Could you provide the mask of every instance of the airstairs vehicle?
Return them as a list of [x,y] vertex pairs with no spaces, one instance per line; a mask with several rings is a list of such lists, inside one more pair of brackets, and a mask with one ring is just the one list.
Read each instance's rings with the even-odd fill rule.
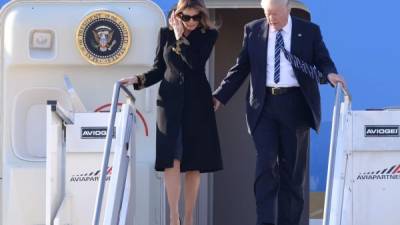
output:
[[323,225],[396,225],[400,224],[400,217],[398,213],[400,206],[400,136],[399,132],[400,124],[400,108],[361,110],[351,110],[351,97],[348,92],[339,85],[336,90],[335,104],[332,123],[331,138],[327,184],[325,202],[325,211]]
[[[69,224],[90,224],[129,225],[138,224],[135,220],[136,209],[141,210],[142,205],[136,205],[136,188],[136,163],[135,138],[136,113],[134,103],[135,99],[128,89],[118,82],[115,84],[111,109],[111,116],[107,113],[71,113],[64,109],[55,101],[48,101],[47,111],[46,144],[47,151],[46,182],[46,224],[64,225]],[[120,112],[117,112],[119,93],[121,89],[128,95],[128,101],[122,105]],[[99,157],[103,158],[101,168],[96,171],[98,167]],[[81,182],[90,182],[90,185],[81,186]],[[112,155],[113,163],[109,163]],[[161,192],[163,186],[158,186]],[[104,145],[103,137],[107,141]],[[98,185],[97,195],[95,191]],[[163,205],[157,205],[161,209]],[[146,221],[150,223],[154,221]]]

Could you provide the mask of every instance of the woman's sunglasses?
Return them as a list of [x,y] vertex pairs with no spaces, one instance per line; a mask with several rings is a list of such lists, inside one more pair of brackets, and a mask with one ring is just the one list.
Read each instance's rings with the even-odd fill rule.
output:
[[187,22],[191,20],[189,19],[193,19],[193,20],[198,22],[199,21],[200,21],[202,17],[200,16],[202,15],[198,14],[193,16],[186,15],[182,13],[181,12],[180,17],[183,20],[181,21]]

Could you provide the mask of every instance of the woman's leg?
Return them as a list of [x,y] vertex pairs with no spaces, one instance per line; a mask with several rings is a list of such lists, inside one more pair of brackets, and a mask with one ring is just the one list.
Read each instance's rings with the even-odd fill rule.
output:
[[167,168],[164,172],[165,180],[167,195],[170,211],[170,225],[179,225],[179,201],[181,188],[180,179],[180,161],[176,160],[174,160],[173,168]]
[[186,173],[185,178],[185,220],[184,225],[193,225],[193,211],[196,204],[197,198],[200,182],[200,172],[198,171],[190,171]]

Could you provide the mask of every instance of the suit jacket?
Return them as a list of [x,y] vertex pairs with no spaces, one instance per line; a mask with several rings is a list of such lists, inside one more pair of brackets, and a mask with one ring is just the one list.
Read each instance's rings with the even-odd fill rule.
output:
[[[269,26],[266,19],[264,18],[247,23],[244,28],[244,35],[243,46],[235,64],[229,71],[219,87],[213,94],[221,103],[226,104],[233,95],[245,80],[248,75],[251,74],[249,88],[247,94],[247,122],[249,133],[253,132],[258,120],[263,107],[266,96],[266,69]],[[306,62],[315,65],[318,70],[322,72],[324,77],[319,81],[323,84],[327,83],[327,75],[330,73],[337,73],[336,68],[323,41],[319,27],[315,24],[302,20],[298,18],[292,17],[291,53],[297,56]],[[321,117],[320,96],[318,83],[300,70],[293,68],[294,72],[312,115],[311,127],[317,131],[319,130]]]

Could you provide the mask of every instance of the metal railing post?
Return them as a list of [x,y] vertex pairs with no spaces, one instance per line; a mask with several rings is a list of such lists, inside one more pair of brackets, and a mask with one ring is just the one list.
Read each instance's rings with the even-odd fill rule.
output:
[[111,152],[111,147],[113,135],[115,121],[117,110],[119,97],[121,88],[126,94],[129,99],[130,97],[132,104],[135,100],[133,94],[124,86],[119,82],[114,83],[114,87],[110,112],[111,115],[109,121],[106,137],[106,143],[104,149],[104,154],[103,156],[101,172],[99,186],[96,199],[95,211],[94,213],[92,225],[99,225],[101,210],[104,194],[105,184],[109,159]]
[[330,217],[332,202],[332,192],[334,176],[334,170],[336,155],[339,128],[340,118],[340,111],[342,100],[341,102],[342,92],[344,96],[344,101],[350,104],[351,100],[351,96],[347,89],[342,86],[342,84],[338,83],[335,89],[336,94],[335,95],[335,100],[332,118],[332,123],[330,143],[329,154],[329,158],[327,178],[325,197],[324,214],[324,218],[323,225],[330,225]]

